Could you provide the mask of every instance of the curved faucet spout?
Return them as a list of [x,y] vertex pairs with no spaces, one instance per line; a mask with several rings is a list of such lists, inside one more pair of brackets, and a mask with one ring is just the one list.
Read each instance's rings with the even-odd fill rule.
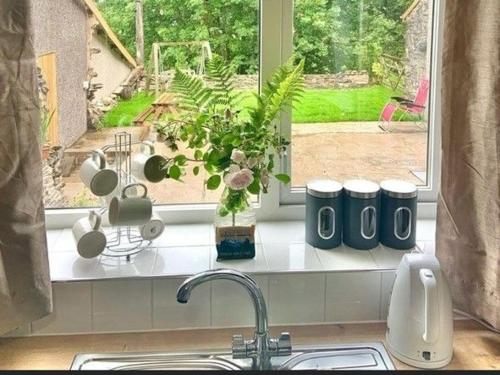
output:
[[223,279],[234,281],[245,287],[251,298],[254,306],[256,319],[256,334],[261,335],[267,334],[268,330],[267,313],[265,301],[261,291],[258,285],[253,279],[246,275],[237,271],[229,269],[218,269],[203,272],[193,276],[184,281],[177,291],[177,301],[180,303],[187,303],[190,297],[192,290],[197,286],[208,281]]

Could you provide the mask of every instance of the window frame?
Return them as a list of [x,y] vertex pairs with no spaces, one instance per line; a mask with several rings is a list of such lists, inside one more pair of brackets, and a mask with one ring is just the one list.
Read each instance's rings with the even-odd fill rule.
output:
[[[429,101],[429,123],[428,160],[429,180],[427,185],[419,189],[419,218],[431,219],[435,217],[436,202],[438,191],[440,171],[440,106],[442,38],[444,6],[444,1],[434,0],[431,57],[431,75],[432,83]],[[293,0],[260,0],[260,14],[259,37],[260,49],[259,88],[277,67],[288,60],[293,50]],[[303,187],[301,192],[291,192],[289,188],[281,186],[277,181],[273,181],[267,194],[261,194],[259,202],[254,205],[258,221],[272,221],[303,220],[305,215],[304,205],[305,195]],[[202,204],[187,204],[159,205],[155,206],[155,212],[168,224],[209,223],[213,222],[216,204],[204,203]],[[88,215],[90,208],[45,209],[46,229],[57,229],[70,227],[79,219]],[[284,135],[289,138],[291,134],[291,117],[289,112],[282,114],[279,127]],[[279,164],[278,170],[284,171],[290,168],[285,157]]]

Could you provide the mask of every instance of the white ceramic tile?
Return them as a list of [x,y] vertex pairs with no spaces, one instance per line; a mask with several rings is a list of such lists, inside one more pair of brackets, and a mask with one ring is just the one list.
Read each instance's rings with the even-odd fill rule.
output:
[[[211,307],[212,315],[212,321],[211,325],[215,327],[255,326],[255,312],[253,303],[248,293],[243,286],[232,281],[224,280],[216,280],[211,283],[212,291],[212,303]],[[268,306],[269,306],[268,289],[268,276],[252,276],[259,286],[262,292]]]
[[31,325],[32,324],[28,323],[8,332],[0,337],[23,337],[30,336],[31,332]]
[[56,229],[52,230],[46,230],[48,248],[50,252],[52,250],[55,244],[61,235],[63,231],[64,230],[59,229]]
[[223,260],[217,262],[217,251],[215,246],[211,246],[211,269],[227,268],[234,269],[241,272],[257,273],[264,272],[268,272],[268,267],[266,259],[263,252],[263,247],[259,244],[255,244],[255,257],[251,259]]
[[328,274],[326,288],[326,322],[345,322],[368,321],[378,320],[380,312],[380,296],[381,272],[338,272]]
[[303,221],[290,221],[288,222],[263,222],[257,224],[257,231],[259,232],[262,243],[266,244],[271,243],[287,243],[300,242],[305,243],[305,225]]
[[209,283],[202,284],[195,288],[192,292],[188,303],[184,304],[179,303],[176,299],[177,289],[185,279],[158,279],[153,281],[153,329],[176,329],[191,328],[210,327],[211,320],[210,311],[211,292]]
[[212,241],[211,233],[213,230],[213,225],[209,224],[187,224],[183,225],[166,225],[164,232],[160,237],[152,242],[152,246],[159,247],[193,246],[211,245]]
[[321,270],[322,268],[321,264],[314,248],[308,244],[302,243],[279,244],[275,243],[272,243],[264,245],[264,252],[270,271],[302,271]]
[[377,265],[370,252],[366,250],[358,250],[350,248],[344,245],[342,245],[336,248],[327,250],[315,249],[324,270],[327,271],[337,271],[360,270],[373,270],[378,269]]
[[310,274],[304,273],[297,273],[293,274],[269,275],[269,295],[268,306],[269,316],[271,324],[304,324],[322,322],[324,321],[325,285],[325,274],[319,273]]
[[118,258],[105,256],[100,256],[98,267],[104,270],[103,278],[114,278],[118,277],[122,278],[131,277],[150,277],[152,274],[153,268],[155,264],[157,253],[157,248],[149,248],[143,250],[139,253],[130,257],[130,261],[123,257]]
[[85,259],[79,256],[76,252],[49,252],[49,260],[51,280],[54,281],[64,281],[79,280],[96,279],[105,277],[105,271],[99,263],[99,258]]
[[81,333],[87,333],[91,331],[91,284],[88,282],[72,282],[68,283],[53,283],[53,313],[32,323],[33,335],[45,334],[58,334]]
[[416,231],[416,239],[419,240],[429,241],[433,241],[435,240],[436,230],[436,221],[434,220],[417,220]]
[[62,230],[60,234],[49,247],[49,252],[76,252],[76,246],[72,232],[72,228],[67,228]]
[[176,247],[159,248],[157,254],[156,261],[153,271],[153,276],[174,275],[190,275],[210,269],[210,246],[180,246]]
[[396,274],[395,272],[381,272],[381,291],[380,314],[380,320],[385,320],[387,319],[389,303]]
[[396,269],[404,255],[411,252],[413,250],[398,250],[394,249],[381,245],[380,244],[377,248],[370,250],[372,256],[379,269]]
[[152,287],[151,280],[109,280],[92,282],[93,318],[93,331],[100,332],[134,331],[147,330],[152,328],[152,298],[151,291]]

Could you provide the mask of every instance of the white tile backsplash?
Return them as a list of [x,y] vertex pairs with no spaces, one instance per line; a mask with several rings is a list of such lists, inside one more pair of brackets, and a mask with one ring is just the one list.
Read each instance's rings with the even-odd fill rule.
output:
[[212,245],[212,240],[211,233],[213,230],[213,225],[209,224],[188,224],[184,225],[167,225],[162,235],[157,239],[153,241],[152,246],[159,247],[193,246]]
[[104,271],[104,278],[133,277],[150,277],[152,274],[156,259],[158,249],[154,248],[148,248],[135,255],[131,256],[129,260],[123,257],[118,257],[100,256],[99,263],[97,266],[100,272]]
[[52,292],[53,290],[53,312],[49,315],[32,323],[33,335],[44,334],[50,334],[87,333],[91,331],[91,283],[87,282],[70,282],[68,283],[53,283]]
[[350,322],[379,320],[380,311],[379,310],[380,298],[381,272],[337,272],[326,275],[326,322]]
[[263,222],[257,224],[257,231],[259,232],[262,243],[266,244],[269,243],[276,243],[287,244],[295,242],[305,242],[305,225],[303,221],[291,221],[287,222]]
[[153,329],[170,329],[193,328],[210,327],[211,321],[211,289],[209,283],[200,285],[193,290],[188,303],[184,304],[177,302],[176,296],[178,288],[185,279],[158,279],[153,281]]
[[389,248],[385,246],[380,244],[377,248],[370,250],[370,252],[377,265],[379,269],[393,269],[397,268],[402,258],[405,254],[409,253],[413,250],[400,250]]
[[322,270],[322,267],[315,249],[311,246],[307,244],[298,242],[300,243],[278,244],[280,243],[269,243],[264,246],[264,252],[268,265],[270,271],[301,271]]
[[381,290],[380,313],[380,320],[386,320],[388,315],[388,309],[393,286],[394,284],[396,273],[395,271],[391,271],[387,272],[381,272]]
[[268,311],[270,323],[274,325],[309,323],[318,323],[324,321],[325,294],[325,274],[319,273],[301,273],[299,274],[289,274],[269,275],[269,288]]
[[174,275],[190,275],[210,269],[210,260],[211,246],[179,246],[177,247],[159,248],[157,253],[156,262],[153,269],[153,276]]
[[[253,303],[248,293],[243,286],[232,281],[224,280],[216,280],[211,283],[212,291],[212,319],[211,323],[213,327],[224,327],[251,326],[255,326],[255,312]],[[268,276],[252,276],[259,286],[267,303],[269,302],[268,293]]]
[[147,330],[152,328],[152,297],[151,293],[152,285],[152,280],[133,280],[120,280],[98,281],[92,283],[93,328],[94,332],[109,332],[128,331]]
[[378,268],[377,264],[368,250],[356,250],[343,245],[336,248],[328,250],[316,249],[317,254],[324,269],[327,270],[339,271],[362,270],[373,270]]
[[51,280],[53,281],[69,281],[95,279],[104,278],[106,274],[105,270],[99,262],[99,258],[87,259],[80,257],[76,251],[72,252],[49,252],[49,260]]

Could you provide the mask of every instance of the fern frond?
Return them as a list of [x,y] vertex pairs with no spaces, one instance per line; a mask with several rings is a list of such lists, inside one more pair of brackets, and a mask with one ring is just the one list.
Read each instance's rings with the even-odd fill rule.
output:
[[201,78],[187,74],[179,69],[177,68],[171,85],[172,89],[179,97],[181,106],[187,110],[200,111],[210,105],[212,100],[212,90],[206,86],[204,82]]
[[216,104],[226,107],[232,107],[236,104],[237,95],[234,88],[234,72],[231,66],[227,65],[222,57],[214,55],[207,65],[207,77],[210,81]]

